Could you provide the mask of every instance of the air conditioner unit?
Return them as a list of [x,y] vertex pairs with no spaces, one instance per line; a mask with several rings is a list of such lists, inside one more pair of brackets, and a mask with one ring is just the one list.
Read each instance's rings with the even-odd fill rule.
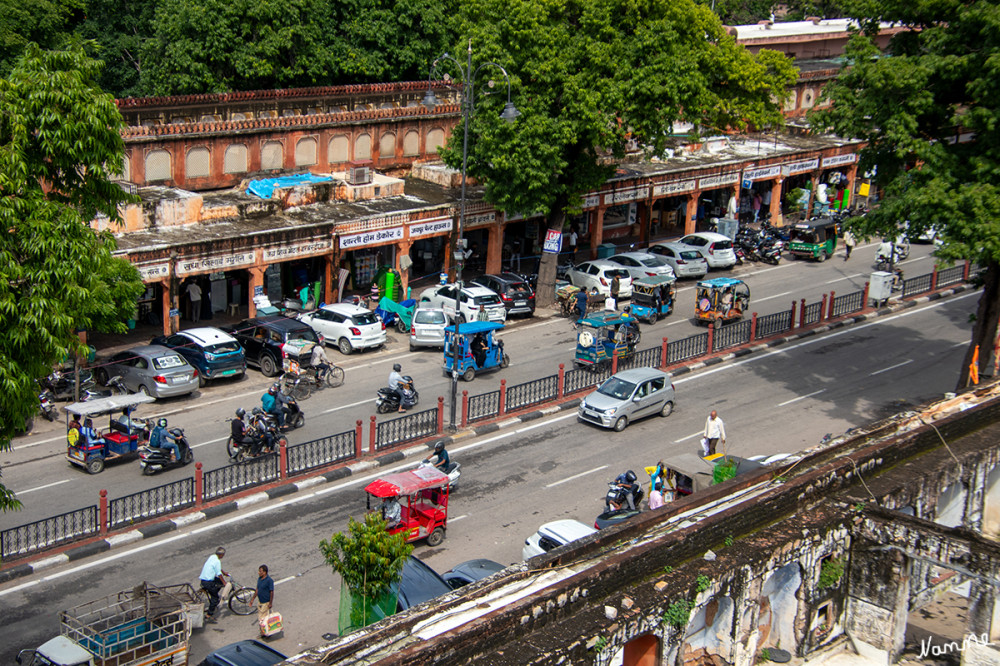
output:
[[362,185],[370,183],[372,180],[371,167],[350,167],[348,174],[348,184],[353,185]]

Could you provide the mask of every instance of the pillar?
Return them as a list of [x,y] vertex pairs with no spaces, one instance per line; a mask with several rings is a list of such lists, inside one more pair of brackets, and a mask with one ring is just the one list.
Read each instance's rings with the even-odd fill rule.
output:
[[637,205],[638,241],[644,246],[648,244],[650,236],[650,215],[652,203],[651,200],[636,201]]
[[858,167],[856,162],[847,169],[846,178],[847,176],[847,186],[849,193],[850,199],[849,199],[847,208],[851,210],[857,193],[856,190],[856,183]]
[[161,281],[161,299],[163,330],[164,335],[169,335],[179,330],[179,325],[178,318],[169,316],[171,309],[175,307],[176,300],[174,283],[177,281],[171,278],[167,278]]
[[254,296],[256,291],[256,287],[264,288],[264,277],[265,267],[261,266],[256,266],[248,268],[249,278],[249,283],[248,287],[249,297],[249,303],[248,316],[253,318],[256,314],[256,305],[254,301]]
[[696,232],[696,223],[698,199],[701,193],[700,189],[694,192],[687,194],[687,211],[684,229],[684,236]]
[[401,264],[403,255],[409,257],[413,242],[410,240],[404,240],[397,244],[396,260],[395,269],[400,273],[401,290],[402,296],[401,300],[405,300],[407,292],[409,275],[409,268],[404,270]]
[[[333,278],[335,271],[335,267],[334,254],[331,252],[323,257],[323,300],[328,303],[337,302],[339,299],[334,295],[333,288]],[[317,307],[320,305],[317,302]]]
[[820,174],[814,171],[810,176],[811,186],[810,194],[805,214],[805,220],[813,216],[813,205],[816,200],[816,194],[820,182],[819,178]]
[[[739,183],[733,187],[731,193],[731,201],[735,202],[732,207],[729,206],[729,202],[727,202],[727,216],[731,219],[739,219],[739,202],[741,187],[741,183]],[[730,208],[734,209],[732,215],[729,214]]]
[[971,583],[969,602],[967,635],[972,634],[978,637],[986,636],[989,642],[1000,640],[1000,601],[994,588],[980,579],[974,579]]
[[773,181],[771,192],[770,211],[771,224],[780,227],[783,223],[781,212],[781,205],[782,187],[783,179],[779,177]]
[[606,207],[600,205],[593,213],[593,218],[590,230],[590,259],[597,259],[597,247],[603,242],[603,224]]
[[878,550],[880,544],[861,539],[855,542],[850,559],[850,570],[846,573],[848,589],[845,604],[845,630],[856,641],[861,641],[884,653],[886,657],[886,663],[894,663],[904,648],[908,609],[911,571],[909,558],[895,550]]
[[503,239],[502,228],[500,222],[496,221],[488,227],[488,231],[486,254],[486,273],[497,274],[502,271],[502,255]]

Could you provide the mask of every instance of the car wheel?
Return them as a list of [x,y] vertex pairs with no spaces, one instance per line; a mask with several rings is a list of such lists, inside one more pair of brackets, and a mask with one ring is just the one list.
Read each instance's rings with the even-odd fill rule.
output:
[[151,394],[149,390],[146,385],[142,384],[140,384],[137,389],[137,393],[147,396],[151,396]]
[[426,539],[428,545],[432,547],[438,546],[443,542],[445,534],[443,528],[437,526]]
[[473,381],[475,374],[475,369],[470,366],[470,367],[466,369],[462,376],[463,380],[467,382]]
[[411,341],[409,345],[409,350],[412,352],[416,351],[417,348]]
[[666,401],[660,411],[660,417],[667,417],[671,415],[674,407],[673,401]]
[[273,357],[268,354],[264,354],[260,360],[260,367],[262,374],[266,377],[273,377],[277,375],[277,364]]
[[204,388],[207,386],[208,382],[203,373],[199,373],[199,388]]
[[458,318],[459,323],[468,323],[469,320],[467,316],[463,313],[459,313]]
[[397,319],[395,328],[398,333],[403,334],[408,333],[408,328],[405,323],[402,319]]
[[96,457],[89,460],[86,465],[87,472],[93,475],[101,473],[104,469],[104,462],[103,458]]
[[106,369],[102,368],[98,368],[94,370],[93,377],[94,381],[100,385],[105,386],[107,384],[109,377]]
[[657,319],[655,315],[653,313],[644,320],[648,323],[646,324],[652,325],[656,323]]
[[825,249],[821,250],[816,258],[818,262],[824,262],[827,258],[827,253]]
[[350,342],[346,337],[342,337],[338,342],[338,348],[341,353],[345,355],[349,355],[352,353],[353,349]]
[[613,429],[617,432],[621,432],[626,428],[628,424],[628,417],[623,415],[617,419],[614,425]]

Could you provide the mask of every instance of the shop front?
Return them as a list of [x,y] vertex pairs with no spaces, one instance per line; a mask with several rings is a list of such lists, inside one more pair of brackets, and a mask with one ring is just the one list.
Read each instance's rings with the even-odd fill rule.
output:
[[[339,234],[338,243],[340,254],[340,275],[344,278],[342,294],[350,290],[359,295],[369,295],[372,286],[380,275],[392,270],[396,267],[398,245],[403,241],[405,236],[405,225],[400,225],[357,233]],[[397,292],[397,286],[393,284],[390,291]],[[405,293],[405,284],[399,286]]]
[[853,183],[857,170],[855,165],[857,158],[856,154],[839,155],[821,158],[821,164],[820,187],[826,186],[824,194],[826,208],[820,213],[842,210],[849,208],[854,187]]
[[744,170],[742,174],[741,190],[739,210],[739,218],[741,225],[754,224],[772,218],[772,213],[781,212],[772,207],[772,203],[780,198],[781,168],[778,164],[773,166],[750,168]]
[[738,203],[739,189],[741,181],[739,171],[720,174],[703,177],[698,179],[698,203],[696,215],[696,231],[710,231],[716,228],[712,218],[724,218],[735,219],[739,212]]
[[782,173],[783,177],[781,201],[783,218],[788,218],[785,223],[792,223],[804,217],[808,217],[811,204],[815,193],[813,179],[814,173],[819,167],[819,157],[782,165]]
[[676,238],[693,231],[696,212],[692,205],[695,201],[695,193],[697,189],[697,178],[686,179],[654,184],[652,190],[653,203],[651,207],[650,232],[650,240]]
[[431,280],[436,281],[446,262],[446,256],[449,250],[449,237],[454,227],[454,221],[452,217],[448,216],[413,223],[408,226],[408,237],[410,241],[409,256],[412,264],[408,272],[401,271],[407,281]]

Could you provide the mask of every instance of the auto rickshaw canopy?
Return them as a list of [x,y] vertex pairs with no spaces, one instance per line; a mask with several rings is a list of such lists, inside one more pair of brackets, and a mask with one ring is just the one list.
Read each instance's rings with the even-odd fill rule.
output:
[[[479,321],[459,323],[459,335],[473,335],[486,332],[500,330],[504,328],[504,323],[499,322]],[[445,328],[446,333],[454,334],[456,326],[454,324]]]
[[672,275],[657,275],[644,277],[633,281],[632,286],[633,292],[638,291],[645,293],[651,293],[654,288],[672,284],[676,281],[676,277]]
[[367,493],[380,499],[413,495],[422,490],[446,487],[449,482],[449,477],[435,467],[424,467],[412,470],[390,474],[382,477],[370,483],[365,489]]
[[622,313],[611,311],[604,311],[589,315],[589,316],[580,321],[581,325],[596,328],[601,328],[609,326],[618,326],[619,324],[626,323],[633,326],[637,325],[636,317],[624,317]]
[[134,394],[119,395],[70,404],[64,408],[66,412],[83,418],[113,413],[133,408],[141,404],[147,404],[155,401],[155,397],[139,393]]
[[790,240],[808,243],[817,244],[825,242],[828,238],[836,236],[838,231],[838,223],[833,218],[827,217],[799,222],[790,229]]

